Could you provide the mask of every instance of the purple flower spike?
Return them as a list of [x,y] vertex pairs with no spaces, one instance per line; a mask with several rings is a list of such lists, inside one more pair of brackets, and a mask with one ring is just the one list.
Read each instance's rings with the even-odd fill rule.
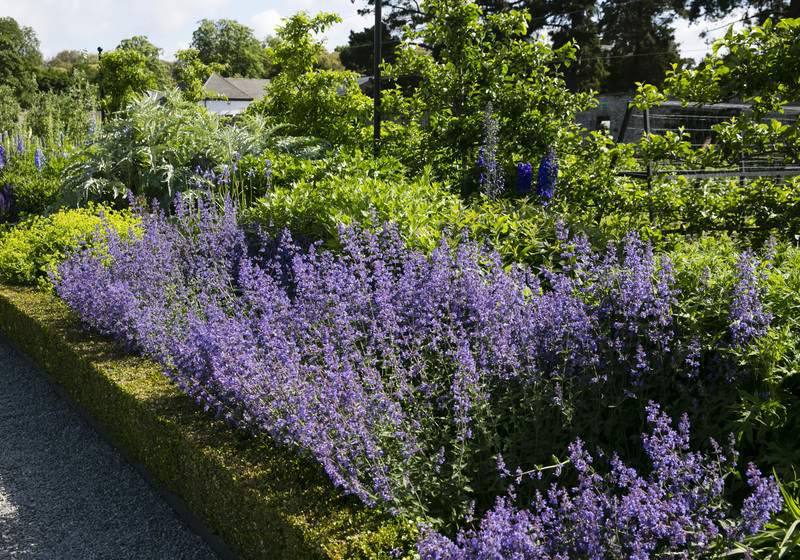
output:
[[539,166],[536,188],[536,194],[543,199],[548,200],[552,198],[555,190],[558,173],[558,167],[555,150],[549,149],[542,159]]

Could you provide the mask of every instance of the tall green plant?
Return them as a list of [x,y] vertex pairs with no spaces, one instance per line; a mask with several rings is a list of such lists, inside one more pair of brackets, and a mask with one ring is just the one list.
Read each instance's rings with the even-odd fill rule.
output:
[[334,145],[359,149],[369,140],[372,101],[359,90],[355,73],[314,69],[315,58],[322,50],[322,45],[311,37],[311,33],[320,33],[342,19],[333,14],[321,13],[311,19],[304,11],[284,20],[284,25],[276,30],[278,43],[269,49],[273,62],[281,66],[281,73],[270,82],[264,100],[251,104],[247,112],[267,115],[293,125],[296,135],[322,138]]
[[82,150],[65,171],[61,204],[72,206],[83,204],[87,201],[122,201],[127,191],[150,200],[157,199],[163,208],[168,208],[177,193],[193,188],[196,169],[220,171],[223,166],[232,164],[234,156],[259,155],[274,142],[273,134],[280,127],[268,123],[263,118],[247,117],[237,124],[229,123],[219,116],[209,114],[202,106],[182,99],[178,90],[172,90],[163,104],[152,97],[141,97],[129,106],[125,117],[110,121],[86,148]]
[[[578,129],[572,122],[575,112],[589,107],[593,101],[589,94],[574,94],[568,91],[562,79],[560,68],[569,64],[575,57],[575,48],[570,43],[555,51],[543,41],[531,42],[525,37],[529,16],[515,11],[501,14],[484,15],[475,3],[464,0],[431,0],[423,4],[430,23],[424,30],[410,34],[402,46],[396,63],[387,67],[387,75],[398,80],[413,80],[417,85],[409,91],[397,89],[387,91],[382,108],[388,120],[403,125],[387,124],[387,149],[397,153],[413,149],[407,160],[422,166],[431,164],[440,175],[474,188],[477,181],[476,164],[478,148],[483,134],[483,110],[491,101],[499,124],[498,160],[514,168],[519,161],[538,161],[550,145],[561,150],[579,141]],[[432,50],[418,48],[420,43],[429,46]]]

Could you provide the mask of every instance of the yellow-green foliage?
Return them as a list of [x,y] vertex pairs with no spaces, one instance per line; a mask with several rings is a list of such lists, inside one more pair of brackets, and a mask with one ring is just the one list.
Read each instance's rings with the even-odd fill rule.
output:
[[374,222],[381,224],[388,222],[396,225],[401,236],[407,244],[429,250],[433,248],[440,237],[448,216],[459,213],[461,206],[460,200],[424,173],[412,180],[406,179],[397,173],[354,166],[355,167],[330,170],[321,178],[302,179],[287,187],[276,187],[253,205],[251,214],[255,220],[281,228],[288,228],[294,233],[316,240],[322,240],[331,245],[337,245],[339,224],[359,223],[368,227]]
[[36,285],[46,290],[50,289],[48,271],[64,260],[69,253],[83,243],[93,246],[101,244],[106,235],[104,224],[108,225],[124,236],[128,236],[130,231],[135,229],[139,220],[128,211],[116,211],[100,205],[88,205],[90,207],[72,210],[64,210],[46,217],[40,216],[32,216],[4,232],[0,231],[0,275],[5,281],[17,284]]

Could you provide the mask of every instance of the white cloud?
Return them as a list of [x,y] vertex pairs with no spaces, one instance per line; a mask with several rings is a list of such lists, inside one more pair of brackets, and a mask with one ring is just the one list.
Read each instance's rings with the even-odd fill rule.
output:
[[283,16],[273,9],[263,11],[253,16],[250,21],[250,25],[254,30],[254,34],[257,39],[262,39],[269,35],[275,35],[275,28],[282,24],[281,19],[287,16]]

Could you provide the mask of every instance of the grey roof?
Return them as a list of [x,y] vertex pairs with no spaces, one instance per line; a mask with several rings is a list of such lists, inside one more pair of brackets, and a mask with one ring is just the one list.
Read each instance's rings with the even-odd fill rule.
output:
[[257,100],[263,98],[265,94],[265,87],[270,84],[270,79],[257,79],[235,78],[225,78],[228,82],[246,94],[250,98]]
[[211,92],[224,95],[230,100],[250,100],[261,99],[265,94],[264,87],[271,82],[265,79],[229,78],[225,78],[216,73],[212,73],[204,84],[206,89]]

